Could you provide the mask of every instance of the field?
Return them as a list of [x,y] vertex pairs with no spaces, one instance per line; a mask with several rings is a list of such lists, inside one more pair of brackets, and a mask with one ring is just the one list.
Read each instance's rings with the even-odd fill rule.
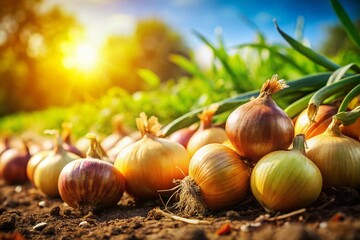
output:
[[[359,193],[356,189],[348,188],[331,189],[323,192],[318,200],[309,208],[298,211],[280,215],[268,215],[258,203],[250,195],[246,202],[226,211],[208,213],[204,216],[195,220],[191,223],[186,223],[182,220],[173,219],[171,215],[164,213],[164,208],[160,200],[138,203],[128,196],[124,195],[117,207],[84,215],[63,203],[60,198],[49,199],[29,184],[10,186],[1,181],[0,186],[0,239],[76,239],[80,238],[89,239],[237,239],[290,239],[294,240],[315,239],[329,240],[342,239],[358,239],[360,232],[360,198]],[[38,226],[42,223],[47,225]]]
[[[360,179],[354,169],[360,169],[359,147],[360,133],[360,34],[338,0],[330,0],[341,25],[334,27],[326,45],[334,52],[328,56],[314,50],[303,36],[301,21],[297,27],[297,38],[291,37],[274,20],[274,30],[283,37],[284,43],[270,44],[263,33],[249,22],[258,37],[253,42],[231,47],[227,46],[221,33],[217,32],[216,41],[212,42],[196,30],[192,32],[212,54],[210,66],[205,69],[201,67],[190,50],[182,49],[181,38],[160,21],[153,20],[139,24],[136,35],[126,38],[112,36],[104,47],[105,59],[118,65],[103,63],[81,71],[63,66],[68,56],[61,49],[74,52],[76,40],[65,48],[67,36],[49,34],[49,43],[55,51],[29,57],[18,55],[11,44],[7,45],[10,53],[0,58],[0,79],[5,79],[0,92],[0,186],[0,239],[158,239],[232,239],[347,240],[360,239]],[[279,192],[272,191],[273,197],[291,186],[294,193],[316,199],[305,208],[295,207],[294,211],[275,210],[269,214],[258,202],[249,184],[244,201],[225,210],[211,211],[204,206],[205,214],[186,216],[172,206],[177,196],[168,200],[164,196],[136,202],[126,191],[115,207],[83,212],[68,205],[59,197],[47,197],[38,184],[35,188],[27,174],[22,183],[5,183],[4,168],[11,178],[25,172],[27,166],[46,169],[56,157],[49,152],[35,165],[22,162],[19,152],[9,160],[3,158],[5,149],[11,148],[19,150],[24,145],[29,154],[37,155],[42,150],[53,150],[57,157],[67,158],[70,150],[59,151],[59,146],[78,147],[85,154],[90,139],[92,144],[98,140],[102,144],[106,138],[116,139],[109,148],[91,147],[97,158],[110,162],[125,175],[126,167],[117,165],[115,158],[125,151],[120,139],[137,143],[141,134],[152,139],[167,138],[179,130],[190,131],[191,126],[199,129],[196,133],[210,129],[214,127],[222,130],[226,139],[206,142],[226,145],[234,150],[231,156],[246,167],[246,183],[250,182],[250,174],[254,173],[259,159],[276,150],[288,150],[293,145],[276,146],[278,140],[300,136],[294,146],[303,158],[311,147],[304,148],[304,138],[309,143],[313,133],[321,134],[327,129],[332,135],[317,142],[319,146],[332,137],[342,138],[321,154],[327,165],[335,164],[330,173],[318,169],[318,178],[314,179],[308,173],[321,165],[313,159],[307,159],[314,167],[310,168],[302,161],[276,169],[303,174],[294,180],[280,179],[287,174],[272,174],[268,186],[278,186]],[[179,155],[192,156],[188,145],[181,149],[162,145],[164,154],[151,141],[138,147],[141,156],[154,156],[152,150],[158,151],[155,159],[173,160]],[[272,96],[271,107],[264,106],[255,114],[244,117],[246,111],[239,113],[230,130],[224,128],[232,111],[245,104],[254,103],[259,95]],[[149,176],[138,175],[135,181],[135,188],[147,191],[147,186],[140,188],[136,183],[148,181],[158,171],[165,175],[176,167],[186,177],[179,165],[157,164],[143,166],[137,163],[127,168],[138,168]],[[155,51],[174,48],[172,52],[163,52],[153,61],[145,52],[150,47],[142,44],[148,33],[165,37],[151,42],[168,44],[154,47]],[[257,158],[239,148],[250,145],[273,148]],[[48,17],[62,17],[58,24],[73,26],[72,20],[55,9]],[[271,78],[279,85],[264,93],[260,90],[266,80]],[[42,170],[37,171],[38,182],[43,183],[55,175],[40,175]],[[226,158],[228,149],[218,155],[214,165]],[[55,144],[44,135],[46,131],[56,135]],[[238,142],[243,132],[252,132],[244,142]],[[318,194],[307,194],[313,185],[318,186]],[[232,165],[227,163],[216,170],[215,175]],[[304,119],[298,116],[306,109],[310,110]],[[79,142],[90,135],[85,148]],[[46,26],[47,18],[43,15],[43,29],[53,29]],[[229,176],[220,178],[209,181],[217,184]],[[20,160],[23,168],[12,173]],[[238,129],[244,118],[250,124]],[[156,116],[161,126],[154,120],[150,125],[150,116]],[[320,112],[323,104],[332,110]],[[334,149],[341,154],[325,155]],[[102,176],[94,167],[91,174]],[[55,81],[53,86],[49,81],[58,78],[65,81]],[[345,43],[335,49],[334,42]],[[56,165],[54,171],[61,170],[64,166]],[[268,127],[260,134],[254,130]],[[53,182],[57,192],[58,176]],[[206,116],[205,111],[212,111],[213,116]],[[345,141],[341,132],[349,136]],[[127,163],[131,157],[120,160]],[[334,126],[339,127],[335,135]],[[157,194],[159,189],[151,189]],[[127,189],[130,180],[126,179]]]

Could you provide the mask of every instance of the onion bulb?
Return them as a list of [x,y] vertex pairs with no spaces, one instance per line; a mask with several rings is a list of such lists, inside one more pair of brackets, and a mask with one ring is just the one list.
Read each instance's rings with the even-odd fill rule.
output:
[[358,118],[355,123],[352,124],[347,126],[342,126],[341,128],[341,132],[345,135],[357,140],[360,141],[360,118]]
[[66,151],[71,152],[79,156],[80,157],[84,157],[85,155],[84,153],[79,150],[76,146],[72,144],[71,136],[72,132],[72,124],[70,123],[65,122],[63,123],[62,124],[62,130],[63,128],[62,134],[63,146]]
[[179,143],[182,145],[186,148],[189,141],[196,131],[198,127],[197,123],[196,125],[192,125],[189,127],[180,129],[176,131],[169,136],[169,140],[170,139]]
[[55,134],[56,144],[53,150],[48,154],[46,158],[41,161],[36,167],[33,174],[35,187],[45,194],[50,197],[55,197],[59,196],[58,187],[58,178],[61,171],[65,165],[74,160],[79,158],[79,156],[73,153],[66,151],[63,147],[62,140],[59,135],[58,131],[52,131],[52,134]]
[[182,180],[178,186],[179,196],[179,200],[176,205],[181,213],[185,215],[200,215],[204,213],[206,209],[215,210],[227,209],[236,205],[244,200],[249,190],[250,174],[250,170],[244,161],[241,160],[239,155],[233,150],[223,144],[213,143],[204,146],[197,151],[191,159],[189,167],[189,175]]
[[200,114],[198,116],[200,119],[200,125],[197,131],[193,134],[189,140],[187,145],[187,149],[191,157],[198,149],[207,144],[214,143],[222,143],[228,139],[225,131],[223,128],[212,126],[212,120],[214,115],[218,108],[218,105],[215,104],[206,109]]
[[39,163],[48,157],[48,155],[53,151],[49,150],[43,150],[35,154],[29,159],[26,169],[26,173],[28,178],[31,183],[35,186],[34,181],[34,172]]
[[136,119],[136,124],[142,135],[141,139],[129,145],[122,150],[120,152],[116,158],[114,165],[124,175],[126,183],[125,188],[127,193],[135,198],[140,200],[158,197],[158,190],[169,189],[174,187],[173,179],[182,179],[188,172],[188,167],[190,158],[186,150],[181,144],[158,136],[161,126],[158,122],[157,118],[153,116],[148,119],[145,113],[141,113],[139,118]]
[[124,119],[123,115],[117,114],[119,115],[115,115],[112,119],[112,122],[113,132],[109,135],[104,138],[101,142],[101,145],[104,150],[107,151],[109,150],[116,145],[117,142],[123,138],[123,137],[128,135],[129,131],[129,130],[125,128],[124,123],[123,124]]
[[10,149],[11,145],[10,147],[10,137],[7,135],[5,135],[2,139],[2,141],[0,145],[0,158],[1,156],[6,150]]
[[308,146],[307,155],[319,168],[322,174],[325,187],[349,186],[352,187],[360,187],[360,143],[352,138],[348,137],[341,133],[340,128],[341,121],[337,120],[334,116],[332,121],[325,132],[308,140],[307,143]]
[[284,211],[290,211],[309,206],[319,197],[322,189],[322,176],[319,169],[310,159],[305,156],[304,139],[304,135],[298,135],[294,138],[293,149],[289,151],[285,150],[280,150],[269,153],[259,160],[252,171],[251,180],[251,189],[254,196],[257,200],[266,210],[271,212]]
[[26,169],[28,162],[31,157],[27,144],[23,140],[23,149],[13,147],[3,152],[0,158],[0,174],[7,184],[22,184],[28,180],[26,173]]
[[271,95],[287,87],[286,83],[282,80],[279,80],[276,74],[271,79],[266,81],[262,87],[259,96],[255,99],[242,105],[233,111],[229,116],[227,120],[225,130],[230,141],[240,155],[253,162],[257,162],[262,157],[268,153],[277,150],[282,150],[287,149],[290,145],[294,136],[294,127],[291,118],[287,116],[285,112],[272,100]]
[[125,136],[118,141],[115,145],[115,146],[108,150],[107,153],[109,159],[111,163],[115,163],[114,162],[117,156],[123,148],[124,148],[132,143],[133,143],[141,139],[141,135],[139,132],[135,132],[131,134],[130,134],[127,136]]
[[320,105],[318,109],[317,114],[315,118],[315,122],[311,123],[310,122],[307,112],[308,108],[304,109],[299,115],[295,123],[295,134],[304,134],[306,139],[310,139],[310,138],[320,134],[326,130],[332,119],[332,116],[336,114],[337,112],[337,108],[333,106],[329,105]]
[[63,168],[59,176],[58,187],[61,198],[70,206],[74,208],[79,208],[82,212],[86,213],[95,209],[116,206],[123,194],[125,189],[125,180],[121,173],[111,164],[102,160],[104,153],[94,134],[88,134],[87,137],[91,142],[86,158],[76,160],[69,163]]

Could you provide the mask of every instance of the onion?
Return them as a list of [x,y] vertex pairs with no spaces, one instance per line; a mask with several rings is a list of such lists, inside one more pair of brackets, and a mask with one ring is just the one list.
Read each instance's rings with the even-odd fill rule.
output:
[[184,128],[181,129],[173,133],[168,138],[179,143],[185,147],[186,148],[189,141],[196,131],[198,127],[197,125],[191,125],[190,127]]
[[345,135],[357,140],[360,141],[360,118],[358,118],[355,123],[352,124],[347,126],[341,126],[341,132]]
[[[0,148],[0,164],[1,162],[1,156],[6,150],[10,149],[10,137],[6,135],[2,138],[2,141],[4,142],[1,143]],[[2,176],[2,174],[0,170],[0,179]]]
[[274,75],[271,80],[267,80],[261,89],[260,94],[257,98],[247,103],[242,105],[233,111],[229,116],[226,122],[225,130],[230,141],[240,155],[254,162],[256,162],[262,157],[268,153],[277,150],[287,149],[290,145],[294,136],[294,129],[292,121],[280,107],[272,100],[271,95],[287,87],[286,83],[282,80],[278,80],[276,75]]
[[311,124],[308,117],[307,112],[307,108],[300,113],[295,123],[295,134],[305,134],[305,138],[308,139],[315,136],[320,134],[326,130],[332,119],[332,116],[336,114],[337,110],[337,108],[333,106],[329,105],[320,105],[317,114],[315,118],[315,122]]
[[304,141],[305,139],[304,135],[297,135],[294,139],[293,148],[291,151],[283,150],[274,151],[261,158],[252,171],[251,180],[251,189],[254,196],[261,205],[268,211],[290,211],[309,206],[319,197],[322,189],[322,177],[320,171],[314,163],[309,159],[305,155]]
[[122,150],[116,158],[114,165],[124,176],[126,180],[126,184],[125,188],[127,193],[137,199],[146,199],[158,197],[158,190],[167,189],[174,187],[173,179],[181,179],[187,174],[190,158],[185,148],[179,143],[163,138],[157,136],[161,126],[158,122],[157,118],[153,116],[148,119],[145,113],[141,113],[139,118],[135,119],[138,128],[143,135],[141,139],[129,145]]
[[0,157],[6,150],[10,149],[10,137],[6,135],[6,136],[3,137],[2,140],[3,141],[0,146]]
[[115,146],[107,151],[107,154],[109,158],[110,162],[114,163],[115,160],[117,156],[120,152],[123,149],[127,146],[141,139],[141,134],[139,135],[138,133],[140,132],[135,132],[135,133],[128,135],[130,136],[125,136],[116,143]]
[[348,186],[353,187],[360,187],[360,142],[353,139],[342,134],[339,127],[342,122],[336,118],[339,114],[335,115],[335,116],[325,132],[317,136],[312,138],[307,141],[308,148],[307,155],[319,168],[323,176],[324,186],[327,187]]
[[123,123],[123,119],[124,117],[122,115],[118,114],[119,115],[115,115],[112,119],[113,133],[106,137],[101,141],[101,145],[104,150],[107,151],[114,147],[119,140],[128,135],[129,131],[130,130],[126,129]]
[[60,174],[58,184],[59,192],[62,199],[70,206],[74,208],[79,208],[82,212],[86,213],[95,209],[116,206],[123,194],[125,189],[125,180],[121,173],[111,164],[102,160],[103,156],[102,157],[103,152],[94,134],[88,134],[87,137],[91,142],[89,150],[86,158],[76,160],[69,163],[63,168]]
[[24,149],[10,148],[2,153],[0,160],[0,174],[7,184],[22,184],[28,180],[26,173],[26,168],[29,160],[31,156],[29,152],[29,148],[25,142],[23,142]]
[[55,197],[59,196],[58,187],[58,178],[61,171],[66,164],[76,159],[79,159],[79,156],[73,153],[66,151],[63,147],[62,140],[59,135],[58,131],[52,131],[51,133],[55,135],[56,140],[56,144],[54,148],[46,157],[46,158],[39,162],[36,167],[33,174],[34,181],[35,187],[45,194],[50,197]]
[[223,144],[213,143],[202,147],[195,153],[191,159],[189,169],[189,175],[182,180],[178,186],[179,196],[179,202],[175,204],[183,215],[200,215],[204,213],[206,209],[214,210],[218,210],[230,208],[243,201],[247,194],[249,189],[250,171],[245,162],[241,160],[239,155],[234,151]]
[[84,157],[85,155],[84,153],[79,150],[76,146],[72,144],[71,138],[72,124],[70,123],[63,123],[62,126],[63,131],[62,132],[63,147],[66,151],[71,152],[79,156],[80,157]]
[[31,156],[31,157],[28,162],[26,169],[26,171],[27,177],[31,183],[35,186],[34,179],[34,172],[39,163],[48,157],[48,155],[53,151],[49,150],[43,150],[39,152]]
[[200,125],[198,129],[192,136],[189,140],[187,145],[187,149],[191,157],[198,149],[204,146],[211,143],[222,143],[228,139],[226,133],[224,129],[219,127],[214,127],[212,124],[212,120],[214,115],[218,108],[218,106],[214,104],[209,107],[209,108],[204,110],[198,117],[200,118]]

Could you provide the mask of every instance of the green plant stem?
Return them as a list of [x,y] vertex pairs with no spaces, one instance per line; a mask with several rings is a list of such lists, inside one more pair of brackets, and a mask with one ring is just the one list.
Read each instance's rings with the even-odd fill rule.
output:
[[335,94],[342,93],[346,94],[349,90],[358,84],[359,84],[360,79],[360,75],[359,74],[344,78],[343,80],[335,83],[331,85],[325,86],[323,87],[314,94],[310,100],[308,106],[308,117],[311,122],[314,121],[315,117],[316,117],[319,105],[326,99],[330,97]]
[[305,135],[303,134],[299,134],[295,136],[293,140],[293,150],[297,150],[304,154],[304,155],[306,154],[305,145]]
[[359,84],[347,94],[341,103],[341,104],[338,110],[338,113],[346,111],[350,102],[356,97],[360,94],[360,84]]
[[355,26],[352,22],[349,16],[343,8],[339,1],[337,0],[331,0],[331,5],[332,3],[333,8],[337,15],[344,28],[345,31],[350,39],[357,48],[360,49],[360,35]]
[[[282,104],[286,105],[294,101],[299,98],[298,93],[304,93],[300,97],[310,93],[319,89],[325,85],[331,73],[320,73],[322,74],[311,75],[295,80],[286,82],[290,87],[285,89],[274,94],[272,97],[275,101],[280,101],[286,98],[286,102]],[[199,120],[197,115],[203,111],[205,107],[203,107],[194,110],[188,113],[181,116],[163,127],[161,131],[162,135],[167,136],[179,129],[187,127]],[[225,99],[217,103],[219,107],[215,115],[216,115],[232,110],[241,105],[247,102],[252,98],[258,96],[259,90],[243,93],[231,98]]]
[[302,54],[313,62],[314,62],[324,67],[329,70],[335,71],[337,69],[341,67],[341,66],[333,62],[329,59],[322,55],[316,52],[310,48],[305,46],[281,30],[276,21],[274,19],[274,23],[277,30],[284,39],[297,51]]
[[352,110],[353,111],[347,112],[340,112],[335,115],[334,118],[339,121],[345,126],[350,125],[356,122],[356,121],[360,116],[360,106],[357,107]]
[[296,116],[302,112],[308,105],[308,103],[311,98],[315,93],[316,92],[313,92],[297,100],[292,103],[284,110],[290,118],[292,118]]

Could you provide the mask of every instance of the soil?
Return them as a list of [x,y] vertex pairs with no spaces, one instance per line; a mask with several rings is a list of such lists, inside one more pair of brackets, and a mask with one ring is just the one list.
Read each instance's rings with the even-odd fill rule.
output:
[[131,197],[124,195],[116,208],[95,211],[84,215],[79,211],[67,206],[60,198],[50,199],[43,195],[29,183],[18,186],[7,185],[0,179],[0,239],[77,239],[81,238],[88,239],[207,239],[288,239],[293,240],[324,239],[328,240],[337,239],[360,239],[360,198],[358,190],[350,188],[341,188],[325,190],[313,205],[306,209],[286,214],[267,214],[251,195],[247,201],[230,210],[208,213],[204,216],[194,218],[198,222],[188,223],[177,219],[164,211],[164,207],[159,199],[140,203],[135,202]]

